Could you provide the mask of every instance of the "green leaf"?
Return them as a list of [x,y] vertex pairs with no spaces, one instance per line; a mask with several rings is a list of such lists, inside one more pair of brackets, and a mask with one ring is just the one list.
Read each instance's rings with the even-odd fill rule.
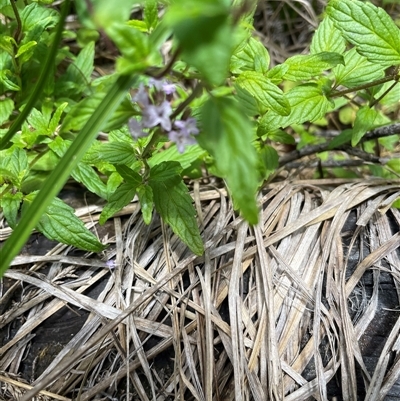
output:
[[284,144],[294,145],[296,143],[295,140],[293,136],[281,130],[276,130],[276,131],[268,133],[267,138],[273,141],[278,142]]
[[109,198],[108,202],[102,211],[98,222],[102,225],[111,217],[117,212],[130,203],[133,199],[135,195],[136,191],[136,187],[130,182],[128,183],[124,183],[119,187],[117,189]]
[[9,177],[12,177],[12,182],[16,187],[21,188],[22,182],[29,172],[29,166],[27,154],[24,150],[14,145],[5,151],[3,156],[1,162],[2,167],[9,171]]
[[164,161],[176,161],[180,163],[182,169],[186,169],[196,160],[200,158],[205,155],[205,151],[197,145],[193,145],[191,146],[187,146],[183,154],[178,151],[176,146],[172,146],[167,149],[160,152],[154,154],[148,159],[148,163],[150,167],[152,167]]
[[400,31],[390,16],[381,8],[375,6],[371,3],[354,0],[331,0],[328,5],[326,12],[332,19],[337,27],[341,30],[344,37],[351,43],[356,46],[358,52],[364,56],[370,61],[386,67],[400,64]]
[[239,75],[236,81],[236,84],[244,89],[252,95],[259,103],[259,110],[260,114],[264,114],[269,109],[273,110],[281,115],[288,115],[290,112],[290,106],[284,94],[281,89],[262,74],[257,72],[246,71]]
[[335,77],[335,86],[342,85],[349,88],[379,79],[383,77],[385,73],[380,64],[370,62],[363,56],[358,53],[355,48],[354,48],[344,54],[344,65],[338,65],[333,70]]
[[14,75],[11,71],[7,69],[4,69],[0,71],[0,85],[3,86],[2,90],[7,89],[5,90],[19,91],[21,90],[20,86],[16,84],[16,83],[12,80],[7,77],[14,77]]
[[104,199],[108,199],[108,193],[106,185],[102,182],[100,178],[93,168],[81,162],[80,162],[71,173],[71,175],[77,182],[81,183],[90,191],[96,194],[100,197]]
[[234,86],[236,92],[236,96],[244,111],[248,116],[253,117],[259,115],[260,111],[259,110],[259,105],[255,98],[245,89],[240,86],[236,84]]
[[274,67],[271,70],[270,69],[266,75],[267,78],[271,80],[272,83],[276,84],[280,84],[282,81],[286,73],[289,69],[289,66],[285,64],[281,64]]
[[144,14],[144,21],[149,32],[155,28],[158,22],[158,5],[156,0],[147,0],[145,1]]
[[260,151],[260,159],[262,163],[263,167],[264,177],[267,178],[279,167],[279,156],[276,150],[272,147],[268,145],[264,145]]
[[226,181],[234,199],[244,218],[252,224],[257,224],[258,211],[255,196],[258,184],[257,175],[257,155],[252,144],[253,136],[253,128],[249,119],[242,110],[239,103],[229,98],[210,98],[203,106],[201,111],[202,131],[197,137],[198,143],[212,155],[219,173]]
[[19,56],[21,65],[30,59],[34,53],[37,43],[36,41],[30,41],[26,43],[19,47],[18,51],[15,57],[18,58]]
[[247,41],[246,47],[239,47],[240,50],[235,52],[232,56],[230,62],[230,69],[233,74],[239,74],[245,71],[254,71],[259,72],[265,74],[268,70],[269,65],[270,61],[270,57],[268,52],[264,45],[259,41],[252,37],[250,37]]
[[69,103],[65,102],[63,103],[62,103],[58,106],[51,119],[48,126],[48,130],[50,133],[51,134],[55,133],[60,122],[61,116],[68,104]]
[[96,150],[95,157],[91,157],[91,163],[95,163],[99,161],[106,161],[112,164],[117,165],[123,164],[130,165],[136,161],[136,158],[133,149],[132,145],[124,142],[110,142],[108,143],[103,143],[96,146]]
[[[74,246],[78,248],[95,252],[101,252],[105,247],[98,240],[95,235],[88,230],[81,221],[74,213],[74,209],[67,205],[61,200],[59,198],[55,198],[48,207],[36,226],[37,230],[42,233],[48,238],[62,243]],[[25,197],[23,212],[27,205],[32,203],[32,202],[37,193],[31,193]]]
[[1,99],[0,102],[0,125],[1,125],[8,121],[9,117],[11,116],[12,112],[14,109],[14,103],[12,99],[7,98],[5,99]]
[[272,110],[267,113],[261,120],[259,130],[263,136],[267,132],[271,132],[279,128],[283,128],[293,124],[301,124],[307,121],[313,121],[323,117],[332,106],[330,102],[323,93],[321,88],[316,85],[310,84],[305,84],[294,87],[285,94],[291,108],[291,113],[287,116],[282,116]]
[[321,53],[309,55],[296,55],[286,60],[284,64],[290,66],[284,76],[285,79],[294,81],[303,80],[309,80],[320,75],[324,71],[330,69],[338,64],[344,64],[343,56],[340,54],[332,52],[321,52]]
[[123,57],[117,60],[117,71],[124,74],[144,71],[147,67],[156,66],[161,63],[161,58],[158,52],[152,48],[149,38],[149,36],[135,28],[126,24],[120,24],[114,23],[107,30],[107,32],[110,37],[115,43],[121,52]]
[[72,90],[78,91],[78,93],[83,92],[83,89],[88,86],[90,81],[91,75],[93,71],[94,65],[93,66],[95,53],[94,50],[94,42],[90,42],[82,49],[78,55],[73,63],[68,66],[66,73],[62,80],[69,83],[73,83]]
[[[79,131],[86,124],[100,104],[105,94],[100,92],[92,96],[84,99],[71,108],[71,109],[64,119],[61,131]],[[103,128],[105,132],[114,128],[118,128],[128,120],[133,115],[133,107],[131,101],[127,98],[125,98],[118,107],[111,118],[108,120],[107,125]]]
[[358,110],[354,124],[351,145],[355,147],[365,134],[367,132],[372,129],[376,127],[376,122],[380,114],[374,109],[372,109],[367,106],[363,106]]
[[94,4],[94,12],[93,19],[98,26],[104,28],[105,30],[114,24],[120,24],[129,19],[131,11],[134,5],[139,2],[136,0],[119,0],[117,5],[109,0],[97,0],[93,2]]
[[331,140],[329,144],[329,149],[333,149],[339,146],[350,142],[353,134],[353,130],[351,129],[348,129],[344,130],[336,137]]
[[173,186],[179,184],[182,180],[180,175],[182,171],[182,167],[178,162],[174,161],[165,161],[158,164],[151,168],[150,172],[151,176],[151,182],[164,182],[168,186]]
[[346,43],[344,38],[340,30],[336,28],[332,20],[327,16],[326,16],[320,24],[313,37],[310,47],[310,54],[316,54],[324,52],[333,52],[343,54],[346,48]]
[[22,25],[22,30],[25,34],[23,41],[24,45],[30,41],[35,41],[40,42],[42,33],[45,29],[54,27],[58,21],[58,14],[55,10],[41,6],[34,2],[24,7],[20,14]]
[[146,225],[150,224],[152,217],[154,203],[153,200],[153,195],[152,188],[148,185],[146,185],[142,184],[137,187],[137,194],[140,202],[143,219]]
[[7,192],[0,198],[0,204],[3,210],[4,216],[6,218],[7,222],[11,228],[15,228],[17,221],[18,212],[23,198],[22,192],[18,192],[14,193]]
[[131,184],[131,186],[136,187],[142,182],[142,177],[136,172],[128,167],[124,165],[119,165],[115,167],[117,171],[123,178],[127,183]]
[[[93,168],[83,162],[79,162],[72,172],[71,171],[71,176],[78,182],[83,184],[88,190],[96,194],[102,198],[107,199],[108,195],[106,185],[102,182],[100,178]],[[63,157],[71,143],[62,139],[60,136],[55,139],[49,145],[50,149],[60,158]]]
[[400,158],[392,158],[387,162],[387,166],[391,168],[393,170],[399,174],[400,174]]
[[16,48],[17,44],[14,38],[10,36],[4,35],[0,35],[0,49],[1,49],[8,53],[9,55],[14,56],[14,45]]
[[[202,75],[204,79],[212,84],[221,85],[228,75],[232,44],[231,42],[232,32],[232,28],[229,21],[229,9],[224,1],[218,0],[212,1],[182,0],[177,0],[169,9],[165,17],[166,24],[170,26],[177,39],[182,50],[182,59],[190,65],[196,68]],[[213,60],[218,62],[209,62]]]
[[[194,208],[192,199],[185,184],[183,182],[180,176],[176,172],[182,170],[178,162],[163,162],[150,170],[150,177],[149,184],[152,190],[155,207],[157,211],[165,222],[171,227],[173,231],[195,254],[200,255],[204,253],[204,248],[195,216],[196,213]],[[167,178],[164,181],[163,177]]]

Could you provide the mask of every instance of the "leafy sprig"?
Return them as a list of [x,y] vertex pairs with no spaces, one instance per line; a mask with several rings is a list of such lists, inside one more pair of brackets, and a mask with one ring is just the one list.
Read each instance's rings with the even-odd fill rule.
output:
[[[0,60],[0,145],[0,206],[7,221],[14,231],[1,250],[0,275],[4,272],[34,227],[50,238],[92,251],[99,251],[104,247],[82,224],[69,207],[54,197],[70,176],[107,202],[100,217],[101,224],[138,196],[145,224],[151,224],[154,209],[195,254],[201,254],[204,250],[193,204],[183,177],[190,172],[200,176],[204,168],[224,179],[238,211],[252,224],[257,224],[258,213],[256,192],[277,169],[304,156],[338,149],[370,163],[386,164],[389,173],[400,174],[398,158],[385,159],[371,153],[371,141],[378,138],[389,150],[400,133],[385,114],[398,112],[400,65],[400,31],[384,10],[367,2],[344,0],[330,0],[324,17],[312,40],[309,54],[296,55],[271,68],[269,52],[252,33],[251,22],[252,12],[245,5],[233,6],[225,0],[178,0],[168,7],[154,0],[143,1],[143,19],[130,19],[131,8],[135,1],[125,0],[116,7],[106,0],[94,1],[89,9],[85,0],[76,0],[76,5],[83,27],[74,36],[82,47],[76,55],[60,44],[68,2],[64,3],[61,15],[40,3],[27,1],[25,5],[8,1],[1,5],[6,21],[4,34],[0,35],[0,47],[3,51]],[[101,37],[114,44],[120,55],[115,62],[115,72],[103,77],[94,77],[95,40]],[[348,110],[353,114],[350,127],[329,140],[316,137],[313,132],[333,114]],[[277,142],[296,147],[295,132],[302,138],[293,152],[279,157],[276,147]],[[172,49],[166,53],[165,46],[172,38]],[[392,139],[383,139],[381,135],[386,129]],[[104,133],[101,140],[96,138],[100,129]],[[44,53],[48,54],[45,63],[41,63]]]

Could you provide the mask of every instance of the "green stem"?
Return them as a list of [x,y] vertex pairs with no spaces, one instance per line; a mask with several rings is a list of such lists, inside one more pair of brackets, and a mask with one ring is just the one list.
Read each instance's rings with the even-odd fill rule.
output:
[[[0,141],[0,150],[7,148],[11,139],[20,129],[23,123],[26,119],[39,98],[54,64],[57,52],[61,39],[65,21],[69,11],[70,0],[64,0],[59,22],[53,42],[42,69],[41,74],[33,91],[26,105],[8,131]],[[13,1],[11,1],[12,5]]]
[[8,240],[0,250],[0,278],[8,268],[13,259],[19,252],[29,237],[32,230],[37,224],[45,211],[47,207],[62,188],[69,177],[71,172],[83,156],[95,138],[110,116],[115,110],[136,78],[129,76],[120,76],[103,100],[87,122],[50,175],[46,180],[43,186],[28,209],[23,215],[19,223]]
[[22,29],[22,24],[18,10],[14,1],[12,1],[10,2],[14,12],[17,23],[17,28],[14,34],[14,38],[17,43],[19,43]]

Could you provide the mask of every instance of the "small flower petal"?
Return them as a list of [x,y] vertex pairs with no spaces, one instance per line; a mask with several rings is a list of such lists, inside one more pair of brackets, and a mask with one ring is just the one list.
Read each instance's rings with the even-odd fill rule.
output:
[[134,118],[131,118],[128,123],[128,127],[132,137],[135,139],[148,135],[143,130],[142,124]]
[[141,83],[137,92],[133,97],[132,100],[138,103],[139,105],[142,109],[146,107],[150,104],[149,101],[149,97],[147,92],[143,84]]
[[164,101],[160,106],[150,105],[145,109],[143,111],[143,123],[144,127],[149,128],[155,127],[156,125],[160,124],[162,128],[166,131],[171,130],[171,121],[169,117],[172,113],[172,109],[168,101]]

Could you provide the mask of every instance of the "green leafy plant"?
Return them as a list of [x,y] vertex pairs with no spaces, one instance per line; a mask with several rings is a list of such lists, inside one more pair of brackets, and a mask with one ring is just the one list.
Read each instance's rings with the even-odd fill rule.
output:
[[[34,227],[52,239],[92,251],[100,251],[104,247],[60,199],[54,198],[70,177],[107,202],[100,217],[102,224],[138,196],[144,220],[149,225],[155,209],[170,227],[193,252],[200,255],[204,250],[191,198],[183,177],[189,173],[201,176],[201,166],[225,181],[238,211],[253,225],[259,217],[255,193],[278,169],[301,155],[340,150],[378,164],[376,171],[386,177],[400,173],[399,159],[382,160],[374,154],[375,141],[390,150],[398,139],[399,125],[389,125],[399,109],[400,30],[384,10],[366,2],[346,0],[330,0],[322,21],[313,37],[309,54],[294,56],[271,68],[268,50],[252,34],[252,17],[255,9],[250,2],[232,2],[225,0],[177,0],[166,6],[154,0],[142,1],[142,19],[129,19],[134,1],[122,0],[117,8],[105,0],[74,2],[83,27],[77,32],[63,31],[82,45],[78,53],[60,44],[69,2],[65,1],[61,15],[48,5],[52,1],[16,3],[7,0],[0,3],[1,12],[7,17],[0,40],[1,123],[0,166],[0,204],[4,216],[14,231],[1,250],[0,275],[4,272]],[[114,73],[101,77],[93,76],[96,39],[107,37],[119,51]],[[315,133],[333,113],[348,114],[351,126],[332,139],[321,139]],[[296,145],[295,134],[300,138],[295,155],[278,157],[277,143]],[[101,129],[108,140],[95,138]],[[168,41],[173,46],[167,55],[164,49]],[[41,62],[44,54],[48,55],[43,67]]]

